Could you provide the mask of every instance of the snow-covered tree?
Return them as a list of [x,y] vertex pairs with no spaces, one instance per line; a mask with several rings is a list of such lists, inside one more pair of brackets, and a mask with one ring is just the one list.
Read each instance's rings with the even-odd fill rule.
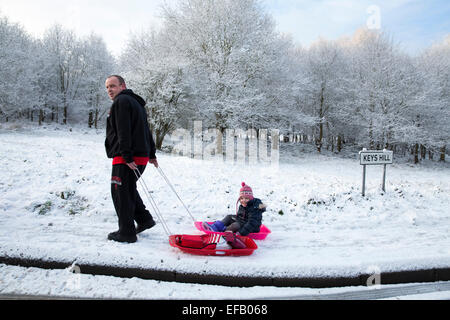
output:
[[339,118],[344,92],[347,80],[345,65],[340,48],[333,42],[328,41],[321,39],[312,45],[304,56],[305,62],[303,70],[306,81],[302,89],[305,113],[314,118],[314,128],[315,142],[318,152],[321,152],[325,137],[325,127],[331,135],[336,124],[334,120]]
[[276,102],[270,99],[271,95],[266,93],[267,84],[276,82],[278,57],[287,54],[284,50],[285,46],[280,46],[280,40],[271,17],[265,13],[259,1],[253,0],[181,0],[176,8],[166,7],[164,12],[165,24],[165,32],[170,35],[171,45],[189,61],[189,73],[192,77],[191,85],[198,109],[198,116],[209,125],[218,128],[233,128],[243,125],[257,126],[270,117],[272,108],[276,107]]
[[80,58],[81,51],[79,42],[73,31],[67,30],[60,25],[55,25],[46,32],[42,43],[44,47],[45,52],[53,68],[52,72],[55,76],[55,80],[58,94],[58,101],[56,107],[55,113],[59,116],[60,107],[62,107],[62,123],[66,124],[69,114],[69,110],[74,104],[78,96],[78,91],[82,83],[82,77],[85,66],[81,63]]
[[109,52],[102,38],[94,34],[92,34],[82,40],[82,53],[81,58],[86,65],[83,79],[83,83],[80,94],[82,102],[77,105],[77,112],[82,120],[87,120],[89,127],[93,126],[97,128],[99,121],[109,108],[109,99],[105,93],[104,83],[107,76],[111,75],[115,67],[115,60]]
[[412,65],[410,59],[399,52],[398,48],[388,36],[378,31],[361,29],[354,36],[352,40],[353,48],[353,57],[350,64],[351,68],[351,78],[354,82],[352,86],[354,89],[349,102],[350,109],[349,115],[351,119],[363,128],[360,139],[361,145],[371,148],[381,148],[386,147],[395,142],[396,130],[406,125],[407,121],[403,116],[411,106],[415,98],[414,86],[416,79],[411,69]]
[[[216,128],[221,134],[226,129],[280,129],[282,133],[293,129],[308,136],[319,152],[330,145],[340,151],[344,140],[360,147],[411,150],[418,162],[420,153],[438,153],[444,161],[450,135],[449,121],[450,37],[426,50],[419,57],[412,57],[402,52],[389,35],[379,30],[358,29],[352,37],[332,41],[320,39],[308,48],[295,47],[290,36],[278,34],[272,17],[264,10],[261,0],[178,0],[174,6],[163,6],[163,26],[157,31],[142,32],[131,36],[120,59],[120,72],[125,76],[128,86],[146,99],[150,123],[155,134],[157,146],[161,147],[165,135],[180,127],[190,127],[194,120],[203,120],[203,127]],[[38,121],[83,122],[96,126],[110,104],[104,91],[104,79],[117,67],[101,37],[93,35],[83,38],[59,25],[52,26],[41,39],[33,39],[21,27],[0,15],[0,119],[4,121],[28,118],[34,120],[38,111]]]
[[155,141],[157,148],[161,148],[163,140],[167,133],[171,132],[181,123],[180,119],[185,118],[189,112],[189,107],[184,98],[187,94],[187,78],[185,65],[182,57],[178,55],[176,51],[168,45],[167,34],[160,32],[148,31],[133,35],[129,40],[125,50],[120,59],[122,70],[124,70],[127,83],[144,98],[147,104],[150,125],[155,135]]
[[33,94],[35,88],[34,86],[32,70],[32,63],[31,59],[34,47],[31,37],[24,31],[20,25],[11,23],[7,18],[0,16],[0,115],[2,119],[7,121],[10,119],[21,117],[26,112],[33,108],[34,101]]
[[98,121],[99,114],[107,98],[104,92],[104,80],[112,72],[115,62],[101,38],[93,34],[86,38],[80,39],[73,31],[64,29],[59,25],[53,25],[46,33],[42,41],[42,64],[46,70],[42,77],[47,90],[43,90],[49,95],[53,107],[52,116],[57,122],[62,109],[62,123],[66,124],[69,118],[76,122],[86,121],[91,125]]
[[422,80],[421,97],[419,106],[416,110],[415,115],[420,118],[421,129],[423,132],[423,140],[419,142],[427,146],[429,149],[440,152],[440,160],[445,162],[445,156],[447,145],[450,140],[450,128],[449,124],[450,114],[450,35],[446,35],[448,36],[440,43],[434,45],[423,53],[416,61],[419,76]]

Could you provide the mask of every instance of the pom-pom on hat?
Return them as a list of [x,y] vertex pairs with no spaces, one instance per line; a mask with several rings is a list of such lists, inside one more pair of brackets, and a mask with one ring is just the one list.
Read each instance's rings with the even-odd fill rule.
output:
[[253,193],[251,187],[245,184],[245,182],[242,182],[242,188],[240,190],[239,197],[245,196],[251,200],[253,199]]

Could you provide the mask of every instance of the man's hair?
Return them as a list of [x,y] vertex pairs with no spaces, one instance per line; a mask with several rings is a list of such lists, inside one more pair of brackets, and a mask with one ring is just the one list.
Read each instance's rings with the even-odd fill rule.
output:
[[106,78],[108,79],[114,77],[116,77],[119,81],[119,83],[120,85],[125,84],[125,81],[123,77],[119,75],[111,75]]

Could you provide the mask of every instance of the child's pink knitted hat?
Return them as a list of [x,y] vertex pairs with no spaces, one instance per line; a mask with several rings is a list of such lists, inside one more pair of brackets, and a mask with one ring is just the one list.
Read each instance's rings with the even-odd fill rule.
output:
[[241,187],[239,197],[245,196],[251,200],[254,198],[253,195],[253,193],[251,187],[245,184],[245,182],[242,182],[242,189]]

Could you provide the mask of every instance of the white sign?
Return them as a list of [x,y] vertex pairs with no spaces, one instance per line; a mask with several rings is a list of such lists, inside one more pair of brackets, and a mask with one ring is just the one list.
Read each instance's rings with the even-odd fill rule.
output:
[[373,165],[392,164],[393,162],[393,151],[384,150],[382,151],[369,150],[365,151],[361,151],[359,152],[360,158],[360,164],[363,165]]
[[389,151],[385,149],[381,150],[383,151],[377,150],[368,150],[364,148],[363,150],[359,152],[360,159],[360,163],[363,167],[362,195],[365,196],[365,191],[366,169],[366,165],[384,165],[383,172],[382,189],[385,193],[386,169],[386,164],[393,164],[393,151]]

